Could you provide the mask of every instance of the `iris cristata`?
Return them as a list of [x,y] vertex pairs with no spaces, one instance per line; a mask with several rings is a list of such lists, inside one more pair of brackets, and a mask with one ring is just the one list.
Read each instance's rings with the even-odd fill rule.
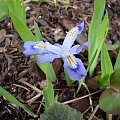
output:
[[84,26],[84,22],[82,22],[82,23],[76,26],[69,31],[66,36],[62,45],[61,45],[58,43],[54,44],[54,45],[48,42],[42,42],[44,41],[37,42],[33,42],[29,41],[24,43],[24,47],[25,49],[24,54],[27,55],[31,55],[36,54],[38,58],[38,63],[40,64],[44,62],[51,62],[56,58],[62,58],[64,62],[64,68],[67,72],[71,80],[80,80],[81,78],[86,76],[86,70],[81,60],[80,59],[75,57],[74,55],[80,53],[84,47],[84,46],[88,46],[89,42],[88,41],[82,45],[77,44],[79,45],[72,46],[74,42],[77,37],[77,35],[81,33],[83,30]]

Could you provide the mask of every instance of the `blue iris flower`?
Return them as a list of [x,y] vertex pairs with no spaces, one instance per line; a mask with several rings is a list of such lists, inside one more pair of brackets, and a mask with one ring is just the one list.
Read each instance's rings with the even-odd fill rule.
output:
[[86,76],[86,70],[81,60],[80,59],[75,57],[74,55],[80,53],[84,47],[89,45],[89,41],[86,42],[82,45],[77,44],[79,45],[72,46],[74,42],[77,37],[77,35],[81,33],[83,30],[84,26],[84,22],[82,22],[82,23],[78,25],[73,28],[68,32],[62,45],[58,44],[59,43],[54,44],[54,45],[48,42],[44,42],[42,41],[36,42],[28,41],[24,43],[24,47],[25,49],[24,54],[27,55],[31,55],[36,54],[38,58],[38,63],[40,64],[44,62],[51,62],[56,58],[62,58],[64,62],[64,67],[68,74],[71,80],[80,80],[81,78]]

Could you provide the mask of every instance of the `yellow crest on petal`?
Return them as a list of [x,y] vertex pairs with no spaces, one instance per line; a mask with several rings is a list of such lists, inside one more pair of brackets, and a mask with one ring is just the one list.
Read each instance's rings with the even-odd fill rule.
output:
[[71,67],[72,69],[73,67],[73,69],[77,67],[76,65],[76,61],[69,55],[68,57],[67,55],[67,60]]
[[38,43],[34,45],[34,48],[45,49],[47,47],[45,45]]
[[38,45],[38,48],[46,48],[46,46],[42,45]]
[[74,29],[70,31],[70,35],[73,36],[77,31],[77,29]]

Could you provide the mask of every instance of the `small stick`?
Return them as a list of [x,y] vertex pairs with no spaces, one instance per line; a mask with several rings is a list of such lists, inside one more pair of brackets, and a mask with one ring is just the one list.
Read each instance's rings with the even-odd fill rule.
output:
[[97,111],[99,107],[98,103],[94,110],[89,119],[87,120],[92,120],[92,119]]
[[37,95],[26,101],[29,105],[31,104],[42,95],[38,93]]
[[30,90],[23,86],[17,84],[13,84],[14,86],[22,88],[28,91],[29,93],[30,91]]
[[21,80],[19,80],[20,82],[28,86],[34,90],[42,95],[43,93],[41,90],[34,86],[30,84],[25,81]]
[[99,90],[99,91],[94,92],[90,94],[77,98],[64,102],[61,104],[66,104],[74,102],[78,100],[83,99],[90,96],[98,93],[102,91],[103,90]]
[[82,116],[86,113],[91,109],[91,106],[90,106],[82,113],[81,114]]

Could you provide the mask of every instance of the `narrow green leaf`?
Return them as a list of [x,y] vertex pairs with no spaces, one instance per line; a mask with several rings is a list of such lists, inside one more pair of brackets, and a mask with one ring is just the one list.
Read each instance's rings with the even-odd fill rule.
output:
[[105,6],[105,0],[94,0],[94,11],[92,19],[89,30],[89,33],[88,40],[90,40],[89,51],[89,52],[90,57],[89,55],[90,59],[89,57],[90,62],[95,53],[97,46],[97,40],[98,32],[100,25],[104,10]]
[[90,68],[90,73],[92,74],[93,71],[97,64],[98,57],[101,50],[102,45],[105,39],[108,29],[108,24],[109,22],[108,17],[108,13],[106,10],[106,13],[102,22],[99,29],[98,34],[98,39],[96,51],[93,57],[93,58]]
[[56,82],[57,78],[53,68],[52,63],[50,63],[46,62],[46,63],[39,64],[39,66],[45,74],[47,79],[48,77],[52,82]]
[[97,47],[97,51],[101,49],[103,43],[107,34],[109,21],[108,17],[108,13],[107,10],[103,20],[101,26],[100,24],[100,28],[98,32],[98,40]]
[[120,69],[120,49],[119,51],[116,62],[114,68],[114,70]]
[[79,112],[67,105],[64,105],[60,103],[56,103],[50,107],[46,110],[45,111],[40,117],[38,120],[84,120],[80,112]]
[[34,22],[35,30],[37,41],[38,41],[42,40],[42,36],[40,32],[39,28],[36,22]]
[[25,24],[26,24],[26,14],[23,0],[7,0],[8,5],[10,10],[16,15],[17,15],[18,18]]
[[11,94],[5,90],[5,89],[0,86],[0,95],[1,95],[11,103],[16,105],[17,106],[18,106],[24,109],[29,115],[33,117],[37,117],[37,115],[36,115],[27,108],[21,103]]
[[44,98],[45,104],[44,104],[46,109],[52,105],[55,104],[53,103],[57,101],[55,101],[56,99],[54,95],[54,90],[53,85],[51,81],[51,79],[50,81],[48,77],[47,81],[47,85],[48,86],[44,87],[43,91],[44,95]]
[[14,11],[15,15],[16,13],[17,15],[15,7],[14,0],[7,0],[7,5],[8,3],[9,9],[12,9],[10,10]]
[[[89,70],[90,76],[91,76],[94,70],[96,63],[96,62],[95,60],[93,64],[93,61],[96,53],[99,54],[96,52],[98,44],[98,38],[99,40],[98,35],[98,34],[100,27],[102,18],[104,11],[106,0],[94,0],[94,11],[92,19],[89,30],[88,39],[90,42],[90,44],[88,48],[89,50],[88,49],[88,54]],[[92,68],[91,66],[92,64]]]
[[33,34],[23,22],[23,21],[20,20],[18,16],[13,13],[13,10],[12,12],[10,8],[9,12],[13,23],[17,31],[24,42],[29,41],[37,41],[34,35]]
[[109,54],[106,47],[105,42],[102,47],[101,54],[101,78],[108,74],[111,74],[113,72],[113,68]]
[[26,24],[26,16],[24,4],[23,0],[19,1],[20,0],[14,0],[15,8],[15,10],[17,14],[22,21],[22,22]]
[[106,74],[104,77],[100,78],[101,77],[97,78],[96,77],[97,83],[97,85],[99,89],[104,89],[109,87],[110,83],[110,74]]
[[7,1],[5,0],[0,0],[0,20],[4,19],[4,17],[9,15],[9,9],[7,3]]

